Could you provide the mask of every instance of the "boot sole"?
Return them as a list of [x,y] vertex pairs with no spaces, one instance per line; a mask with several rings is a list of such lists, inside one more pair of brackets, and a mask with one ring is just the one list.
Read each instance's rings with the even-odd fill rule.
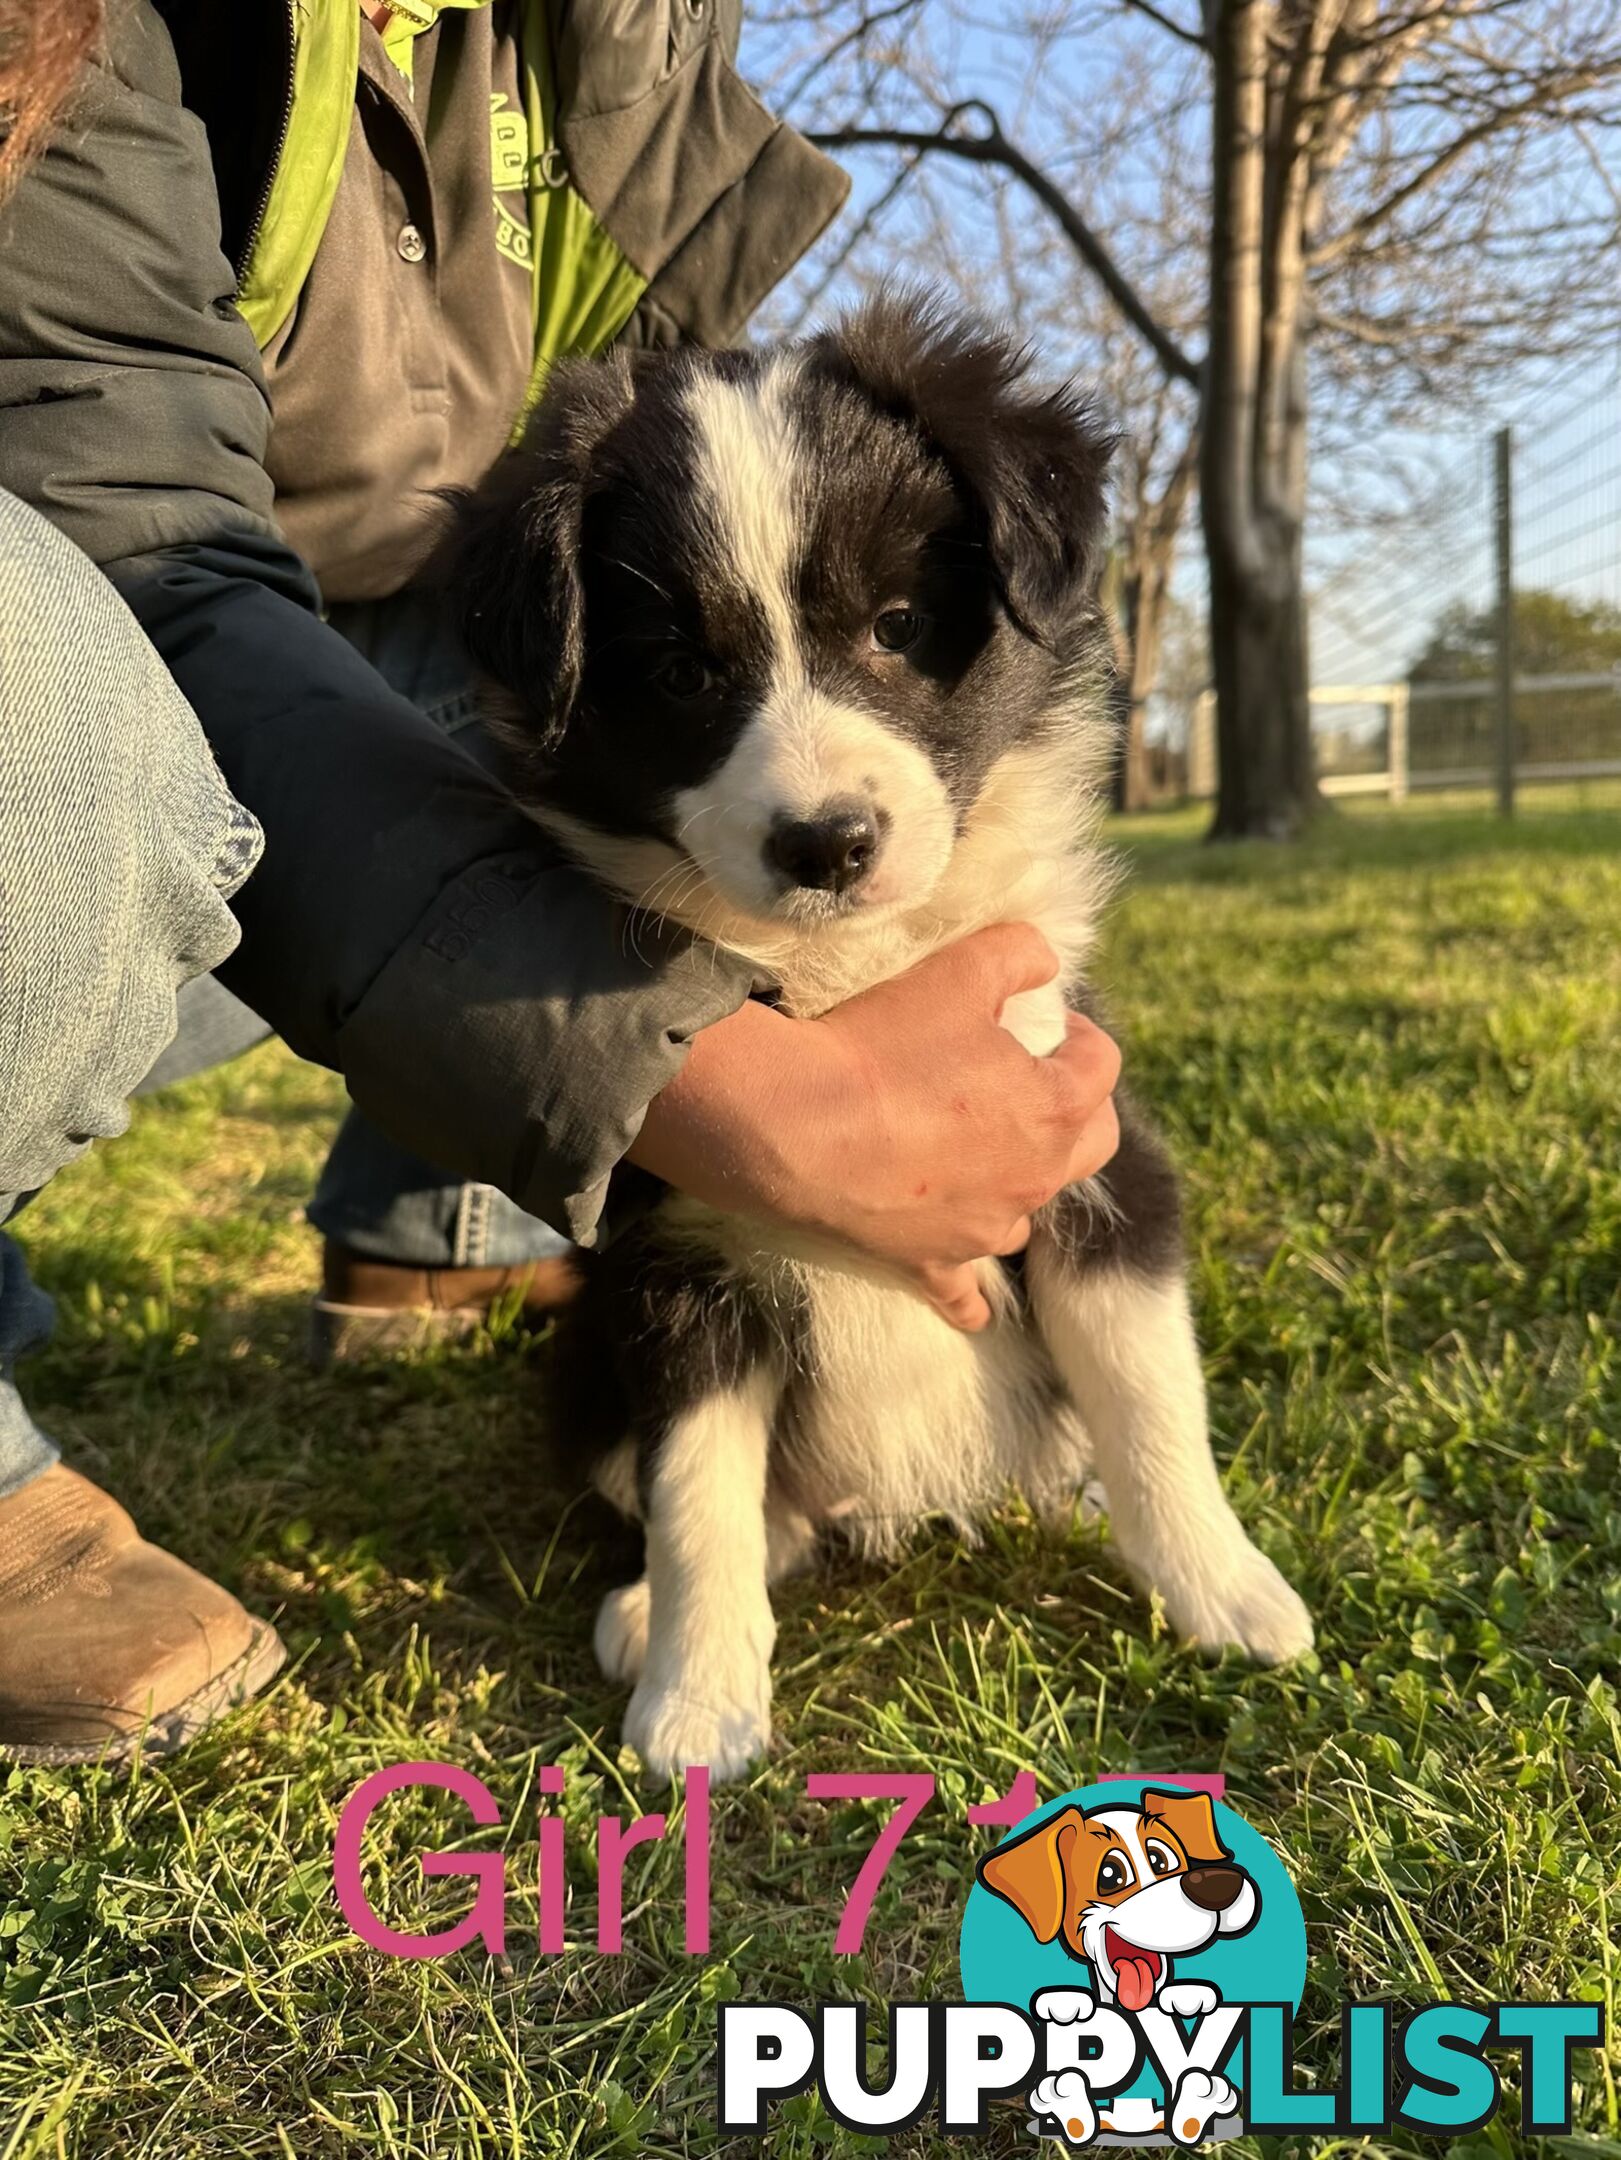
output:
[[258,1693],[286,1662],[287,1652],[274,1628],[258,1622],[247,1650],[228,1667],[179,1704],[151,1718],[144,1726],[89,1742],[30,1744],[9,1743],[0,1738],[0,1761],[33,1766],[116,1765],[136,1757],[163,1757],[178,1751],[231,1710]]

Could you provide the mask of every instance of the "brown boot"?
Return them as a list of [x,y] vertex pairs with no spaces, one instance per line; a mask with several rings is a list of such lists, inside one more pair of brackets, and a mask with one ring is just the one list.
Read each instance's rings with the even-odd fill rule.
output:
[[327,1239],[323,1247],[323,1293],[313,1301],[310,1353],[316,1367],[470,1334],[487,1319],[497,1301],[519,1292],[518,1324],[538,1330],[578,1293],[580,1278],[576,1261],[568,1254],[513,1266],[421,1267],[374,1260]]
[[250,1617],[234,1598],[181,1561],[142,1539],[124,1508],[87,1480],[58,1463],[0,1502],[0,1759],[41,1765],[123,1760],[138,1751],[169,1754],[263,1686],[285,1661],[285,1651],[273,1628]]

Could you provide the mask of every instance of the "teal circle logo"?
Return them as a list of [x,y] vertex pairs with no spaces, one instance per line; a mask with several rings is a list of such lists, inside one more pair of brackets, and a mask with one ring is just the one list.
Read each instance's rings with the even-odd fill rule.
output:
[[[1060,1796],[1029,1815],[979,1863],[960,1932],[960,1967],[965,2000],[1008,2004],[1032,2014],[1115,2034],[1157,2014],[1192,2020],[1220,2005],[1286,2004],[1297,2011],[1306,1978],[1306,1938],[1299,1900],[1283,1862],[1264,1838],[1223,1802],[1169,1777],[1124,1779],[1087,1786]],[[1119,2137],[1160,2138],[1169,2102],[1157,2073],[1144,2055],[1098,2113],[1097,2127]],[[1243,2065],[1240,2047],[1197,2087],[1205,2137],[1235,2135]],[[1065,2130],[1064,2086],[1047,2079],[1030,2096],[1039,2123],[1045,2112],[1055,2135]],[[1095,2091],[1102,2070],[1095,2038],[1073,2050]]]

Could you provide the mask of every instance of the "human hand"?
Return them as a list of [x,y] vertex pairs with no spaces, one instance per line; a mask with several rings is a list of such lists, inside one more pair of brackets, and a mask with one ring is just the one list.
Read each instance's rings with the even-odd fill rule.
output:
[[753,1001],[696,1038],[680,1076],[653,1102],[630,1158],[700,1200],[837,1240],[900,1273],[957,1327],[975,1332],[991,1317],[971,1262],[1020,1250],[1029,1237],[1031,1214],[1066,1185],[1100,1170],[1119,1145],[1112,1095],[1121,1062],[1111,1038],[1082,1016],[1070,1015],[1064,1040],[1050,1056],[1034,1058],[996,1021],[1007,999],[1055,979],[1057,959],[1030,926],[1006,923],[970,935],[814,1020],[795,1019]]

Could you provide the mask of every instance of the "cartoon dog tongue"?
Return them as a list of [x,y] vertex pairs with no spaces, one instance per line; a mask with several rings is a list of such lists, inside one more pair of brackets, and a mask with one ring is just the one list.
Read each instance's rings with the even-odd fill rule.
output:
[[1115,1961],[1115,1975],[1117,1995],[1121,2006],[1134,2013],[1143,2011],[1151,2004],[1158,1963],[1157,1957],[1140,1953],[1123,1955]]

